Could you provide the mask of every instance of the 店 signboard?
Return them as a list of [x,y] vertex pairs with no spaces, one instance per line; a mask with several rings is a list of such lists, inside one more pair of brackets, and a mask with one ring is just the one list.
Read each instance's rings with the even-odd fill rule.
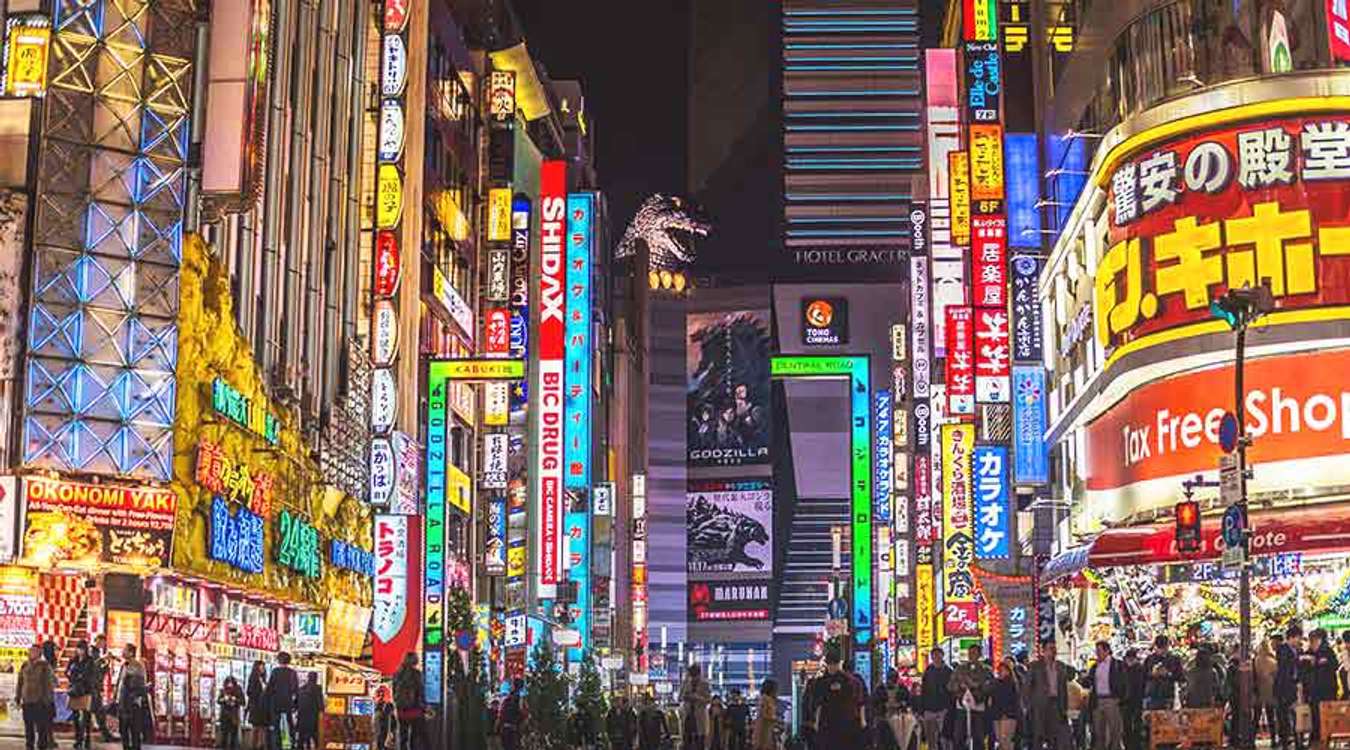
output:
[[1345,196],[1350,183],[1350,113],[1269,120],[1217,128],[1162,142],[1114,164],[1107,177],[1109,234],[1095,277],[1092,313],[1099,342],[1108,349],[1175,328],[1210,321],[1209,303],[1226,289],[1269,280],[1277,312],[1350,304],[1350,237]]
[[170,489],[85,484],[30,476],[23,479],[25,509],[21,542],[21,563],[46,569],[57,564],[82,564],[113,563],[155,568],[169,564],[172,548],[177,495]]
[[514,118],[516,109],[515,98],[515,78],[513,72],[493,70],[489,76],[489,112],[494,123],[510,123]]
[[43,97],[46,92],[51,39],[51,22],[48,15],[17,13],[10,16],[6,21],[4,47],[4,66],[3,95],[15,97]]
[[950,235],[952,244],[958,246],[968,246],[971,238],[971,204],[969,159],[967,151],[953,151],[948,153],[948,173],[949,181],[951,222]]
[[377,157],[382,162],[396,162],[402,157],[405,141],[405,123],[402,104],[398,99],[386,99],[381,104],[378,148]]
[[971,424],[948,424],[941,427],[944,539],[943,569],[944,631],[947,636],[971,636],[979,634],[978,606],[975,597],[975,582],[971,568],[974,557],[972,502],[972,456],[975,438],[975,427]]
[[381,94],[385,97],[399,97],[403,92],[407,78],[408,62],[405,42],[402,37],[397,34],[386,34],[383,38],[383,45],[381,65]]
[[1002,308],[1007,305],[1008,282],[1006,266],[1007,221],[1004,215],[979,215],[970,218],[973,282],[973,306]]
[[998,16],[996,0],[962,0],[963,39],[967,41],[995,41],[998,37]]
[[379,229],[392,229],[398,226],[403,211],[402,178],[397,167],[393,164],[383,163],[378,166],[376,178],[376,224]]
[[974,311],[974,329],[973,333],[975,370],[975,390],[976,400],[981,403],[1010,403],[1010,351],[1008,314],[1004,308],[992,308],[976,307]]
[[947,351],[945,376],[948,412],[956,415],[973,414],[976,389],[975,364],[972,311],[970,307],[951,306],[946,309],[946,339]]
[[510,242],[511,235],[512,191],[508,186],[489,189],[488,208],[487,239],[491,242]]
[[[1233,409],[1233,370],[1231,364],[1159,380],[1134,390],[1087,427],[1087,487],[1090,503],[1104,521],[1134,512],[1173,503],[1175,494],[1162,494],[1160,488],[1177,488],[1181,480],[1201,472],[1212,472],[1222,451],[1218,444],[1219,425],[1225,411]],[[1343,480],[1344,457],[1350,454],[1350,388],[1344,374],[1350,371],[1350,350],[1303,352],[1247,360],[1245,426],[1253,441],[1248,451],[1249,464],[1256,467],[1248,485],[1249,493],[1333,485]]]
[[484,460],[482,486],[487,489],[505,489],[507,486],[509,439],[505,433],[490,433],[484,436]]

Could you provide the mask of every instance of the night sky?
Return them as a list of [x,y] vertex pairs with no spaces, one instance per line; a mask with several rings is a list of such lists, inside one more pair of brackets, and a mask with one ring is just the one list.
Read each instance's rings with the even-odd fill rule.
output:
[[514,4],[526,31],[526,40],[534,58],[543,62],[551,78],[582,80],[588,114],[594,128],[598,175],[610,203],[612,229],[617,239],[641,200],[653,192],[685,193],[686,112],[686,38],[689,30],[683,0],[515,0]]
[[[555,79],[580,79],[584,84],[589,118],[595,125],[598,175],[609,200],[612,226],[617,240],[641,200],[653,192],[686,194],[687,110],[687,49],[690,30],[685,0],[514,0],[531,51]],[[920,0],[924,21],[924,44],[935,44],[945,0]],[[724,0],[728,2],[758,2],[764,0]]]

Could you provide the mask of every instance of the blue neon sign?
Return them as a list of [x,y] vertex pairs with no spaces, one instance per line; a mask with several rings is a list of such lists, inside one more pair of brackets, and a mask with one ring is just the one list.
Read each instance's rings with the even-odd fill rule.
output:
[[1007,559],[1010,555],[1011,517],[1010,497],[1007,473],[1008,449],[1002,445],[977,445],[974,450],[972,463],[974,506],[975,552],[976,558],[984,560]]
[[1044,436],[1047,426],[1046,404],[1045,400],[1046,388],[1045,372],[1040,365],[1013,366],[1013,424],[1014,479],[1017,484],[1046,484],[1049,480],[1048,456]]
[[884,525],[889,524],[892,516],[891,495],[893,480],[893,419],[891,390],[884,389],[873,392],[874,443],[873,457],[874,465],[873,486],[874,498],[874,522]]
[[569,503],[576,499],[576,509],[569,507],[564,517],[570,580],[577,584],[577,599],[570,606],[572,625],[580,634],[579,646],[569,649],[569,658],[579,659],[589,645],[590,595],[590,559],[589,552],[591,517],[590,501],[592,436],[591,416],[592,366],[592,286],[591,281],[593,242],[594,196],[588,193],[573,193],[567,197],[565,348],[564,361],[564,485]]
[[226,501],[219,495],[212,500],[210,532],[208,551],[209,557],[246,572],[258,574],[264,571],[264,523],[261,517],[242,507],[232,514]]

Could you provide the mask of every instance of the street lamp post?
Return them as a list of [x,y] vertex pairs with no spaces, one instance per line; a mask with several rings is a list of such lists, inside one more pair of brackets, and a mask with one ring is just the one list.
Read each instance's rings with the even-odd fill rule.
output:
[[[1235,333],[1235,348],[1234,413],[1238,425],[1237,458],[1238,504],[1243,520],[1247,519],[1247,472],[1246,451],[1250,441],[1245,429],[1245,365],[1246,333],[1250,324],[1273,309],[1273,297],[1269,285],[1229,289],[1225,295],[1211,304],[1211,312],[1228,323]],[[1239,572],[1239,637],[1238,708],[1235,719],[1235,736],[1243,747],[1254,747],[1252,704],[1252,677],[1251,576],[1246,547],[1252,531],[1244,521],[1243,536],[1244,553]]]

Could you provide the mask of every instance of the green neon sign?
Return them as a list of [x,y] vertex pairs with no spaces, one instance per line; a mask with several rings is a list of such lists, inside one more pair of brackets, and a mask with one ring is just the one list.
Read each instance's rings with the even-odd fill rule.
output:
[[870,642],[873,619],[872,581],[873,536],[872,525],[872,457],[869,360],[864,356],[783,356],[771,358],[771,376],[781,378],[841,378],[849,381],[851,415],[850,434],[851,477],[850,484],[852,548],[853,625],[856,643],[863,644]]
[[432,360],[429,365],[429,379],[433,381],[448,380],[479,382],[523,379],[525,375],[525,364],[523,360],[515,359],[453,359],[449,360]]

